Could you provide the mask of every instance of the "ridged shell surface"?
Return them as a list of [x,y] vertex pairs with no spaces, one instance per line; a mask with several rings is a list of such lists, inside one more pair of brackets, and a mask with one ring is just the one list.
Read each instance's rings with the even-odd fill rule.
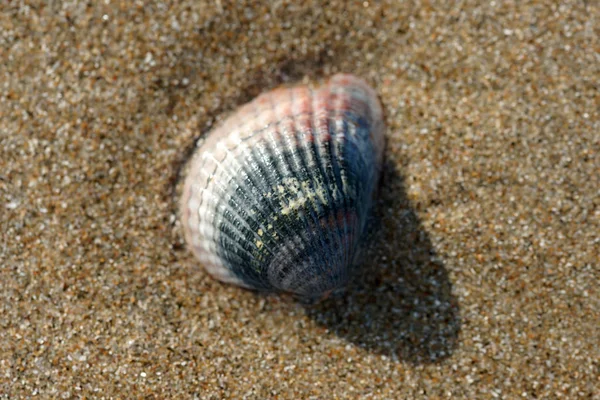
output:
[[182,221],[186,239],[193,252],[211,275],[218,279],[253,289],[290,293],[303,297],[320,297],[347,283],[364,232],[380,173],[384,146],[384,128],[381,106],[374,91],[362,80],[351,75],[337,75],[316,90],[305,86],[278,89],[264,94],[242,107],[217,128],[210,132],[196,150],[186,179],[181,207]]

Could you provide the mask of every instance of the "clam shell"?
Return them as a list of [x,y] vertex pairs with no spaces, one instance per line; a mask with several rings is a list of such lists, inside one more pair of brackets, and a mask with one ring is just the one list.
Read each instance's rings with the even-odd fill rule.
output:
[[321,297],[346,283],[358,252],[380,173],[384,146],[384,127],[381,107],[375,92],[362,80],[351,75],[337,75],[316,90],[305,86],[277,89],[261,95],[238,110],[219,127],[210,132],[193,157],[185,183],[181,212],[186,241],[195,255],[211,275],[219,280],[258,290],[292,293],[301,297]]

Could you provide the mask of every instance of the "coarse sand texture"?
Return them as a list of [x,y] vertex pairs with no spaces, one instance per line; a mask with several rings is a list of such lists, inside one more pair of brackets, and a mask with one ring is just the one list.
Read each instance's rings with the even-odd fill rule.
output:
[[[553,399],[599,399],[600,249],[600,2],[579,0],[465,1],[236,1],[37,1],[0,1],[0,399],[136,398],[261,399]],[[381,179],[365,231],[365,251],[346,292],[317,303],[299,302],[289,296],[261,294],[213,280],[187,246],[179,208],[196,143],[252,99],[277,87],[318,86],[341,72],[363,78],[378,97],[386,130]]]

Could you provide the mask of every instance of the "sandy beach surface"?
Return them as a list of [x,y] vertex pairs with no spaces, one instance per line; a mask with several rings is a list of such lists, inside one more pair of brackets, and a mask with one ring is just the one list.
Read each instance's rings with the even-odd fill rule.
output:
[[[0,398],[176,398],[229,399],[600,398],[600,7],[597,1],[335,1],[327,2],[301,1],[11,1],[0,2]],[[363,76],[380,94],[387,125],[386,169],[376,213],[379,220],[359,274],[343,296],[308,306],[283,297],[258,294],[211,280],[184,245],[177,207],[185,165],[195,141],[237,107],[264,91],[285,84],[320,81],[340,71]]]

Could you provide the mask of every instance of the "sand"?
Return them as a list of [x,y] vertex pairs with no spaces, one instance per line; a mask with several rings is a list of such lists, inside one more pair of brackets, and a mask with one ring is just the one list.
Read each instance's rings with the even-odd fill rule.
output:
[[[405,398],[600,398],[600,259],[600,94],[600,7],[589,1],[491,1],[344,2],[244,2],[184,0],[180,2],[80,1],[31,2],[15,0],[0,4],[0,398],[398,399]],[[368,245],[361,271],[344,296],[316,305],[303,305],[285,297],[261,295],[211,280],[185,247],[176,210],[181,181],[193,142],[236,108],[261,92],[285,83],[316,82],[343,70],[366,78],[380,94],[387,120],[387,164],[377,213],[380,223]]]

